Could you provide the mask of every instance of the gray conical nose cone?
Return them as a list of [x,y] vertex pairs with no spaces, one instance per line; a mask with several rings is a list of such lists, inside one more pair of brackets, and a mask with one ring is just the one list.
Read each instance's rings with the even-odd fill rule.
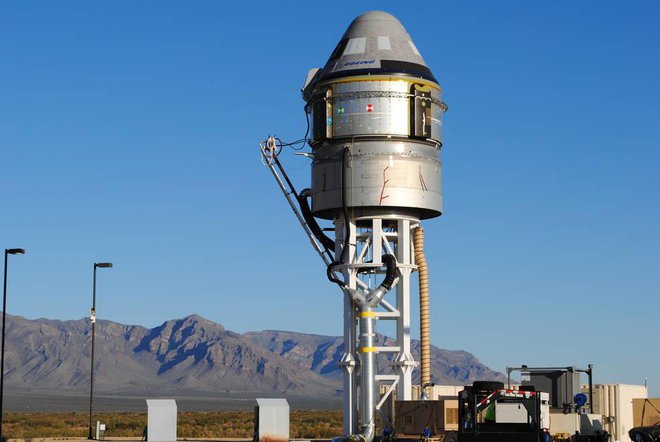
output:
[[320,73],[319,80],[324,80],[344,76],[374,74],[400,74],[423,78],[437,82],[402,24],[392,15],[382,11],[371,11],[358,16],[350,25],[324,67]]

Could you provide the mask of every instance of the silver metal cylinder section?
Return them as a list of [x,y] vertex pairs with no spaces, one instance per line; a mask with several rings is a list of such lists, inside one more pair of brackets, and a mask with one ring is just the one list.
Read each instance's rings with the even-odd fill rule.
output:
[[342,211],[345,204],[352,216],[373,216],[406,215],[421,219],[432,218],[440,215],[442,211],[441,169],[440,152],[435,146],[409,139],[361,139],[347,143],[326,145],[316,150],[312,168],[312,210],[317,217],[330,219]]
[[447,106],[441,101],[441,90],[437,84],[420,78],[374,75],[331,80],[315,87],[310,103],[313,125],[311,146],[314,154],[312,169],[312,210],[315,216],[330,219],[346,208],[355,216],[409,215],[423,219],[439,216],[442,212],[441,167],[440,159],[442,116]]
[[[313,108],[315,112],[321,111],[325,119],[325,128],[330,139],[363,135],[383,135],[418,136],[433,140],[441,145],[441,136],[442,114],[446,106],[441,100],[439,88],[430,86],[429,81],[397,80],[395,76],[386,80],[344,81],[327,85],[321,97],[324,102]],[[326,110],[317,109],[325,105]]]

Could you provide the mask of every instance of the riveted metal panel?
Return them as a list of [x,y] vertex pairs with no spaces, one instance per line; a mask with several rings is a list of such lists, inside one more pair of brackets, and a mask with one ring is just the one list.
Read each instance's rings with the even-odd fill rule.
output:
[[410,98],[406,83],[402,81],[361,81],[340,83],[333,86],[333,102],[332,129],[333,138],[346,137],[357,135],[398,135],[407,136],[410,132]]
[[342,173],[346,174],[345,202],[348,209],[362,213],[401,213],[427,218],[438,216],[442,210],[441,173],[440,153],[438,148],[424,144],[402,139],[386,141],[358,141],[342,146],[333,145],[319,151],[313,163],[312,172],[313,211],[318,217],[332,218],[333,212],[343,210],[342,187]]
[[[412,79],[398,79],[394,76],[387,80],[340,81],[320,87],[312,102],[313,143],[327,139],[343,139],[358,136],[411,136],[436,142],[441,144],[442,115],[447,106],[442,102],[440,88],[418,83]],[[421,132],[420,127],[428,129]]]

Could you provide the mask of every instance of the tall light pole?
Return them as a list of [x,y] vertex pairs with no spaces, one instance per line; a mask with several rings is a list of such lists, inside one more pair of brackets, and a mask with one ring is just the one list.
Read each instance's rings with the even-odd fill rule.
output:
[[95,344],[95,334],[96,312],[96,272],[97,268],[109,268],[113,267],[113,263],[105,262],[103,263],[94,263],[93,270],[93,299],[90,317],[92,328],[91,364],[90,373],[91,371],[90,380],[90,390],[89,413],[89,426],[88,439],[92,440],[93,438],[92,422],[93,414],[93,398],[94,376],[94,366]]
[[4,375],[5,340],[6,311],[7,291],[7,279],[8,259],[8,255],[20,255],[25,254],[25,249],[14,248],[12,249],[5,249],[4,256],[4,272],[3,305],[2,309],[3,313],[1,339],[2,343],[2,347],[0,359],[0,441],[4,441],[4,436],[2,424],[3,410]]

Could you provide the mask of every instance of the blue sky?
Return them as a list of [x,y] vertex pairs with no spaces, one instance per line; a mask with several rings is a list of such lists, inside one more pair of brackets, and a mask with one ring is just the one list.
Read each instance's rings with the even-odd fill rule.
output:
[[[176,2],[172,1],[58,2],[6,1],[0,7],[0,247],[26,247],[28,254],[11,258],[8,312],[32,318],[76,319],[89,315],[93,261],[113,261],[116,268],[99,270],[98,316],[120,322],[152,326],[195,312],[237,331],[280,329],[336,335],[341,333],[341,293],[326,280],[323,268],[259,157],[257,142],[272,133],[290,141],[304,136],[305,122],[299,90],[310,67],[322,66],[352,18],[367,10],[384,9],[401,19],[444,89],[449,108],[444,125],[444,216],[425,222],[432,291],[432,340],[439,347],[471,351],[495,370],[510,365],[595,365],[596,382],[643,383],[648,376],[652,395],[660,396],[660,355],[657,351],[660,303],[660,109],[659,3],[600,1],[564,2],[484,1],[404,2]],[[287,157],[286,164],[300,189],[310,181],[307,159]]]

